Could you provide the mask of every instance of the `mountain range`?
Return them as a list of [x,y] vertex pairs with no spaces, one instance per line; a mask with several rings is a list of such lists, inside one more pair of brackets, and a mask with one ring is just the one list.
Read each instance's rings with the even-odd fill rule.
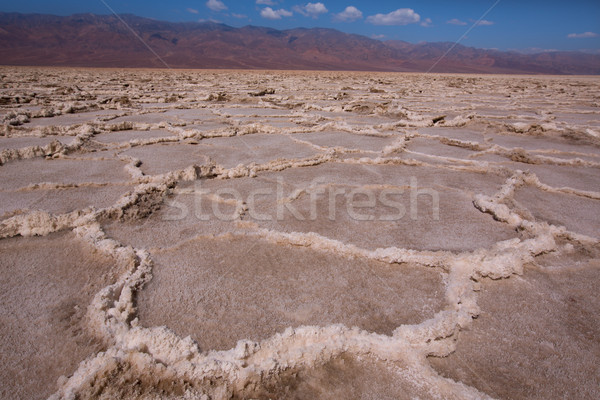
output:
[[449,42],[422,43],[414,44],[402,41],[381,41],[358,35],[322,28],[278,30],[266,27],[248,26],[238,28],[211,22],[176,23],[138,17],[133,15],[108,15],[80,14],[69,16],[59,16],[36,14],[0,13],[0,64],[11,65],[91,67],[142,67],[202,68],[332,70],[423,72],[490,73],[561,74],[600,74],[600,55],[577,52],[548,52],[537,54],[525,54],[467,47]]

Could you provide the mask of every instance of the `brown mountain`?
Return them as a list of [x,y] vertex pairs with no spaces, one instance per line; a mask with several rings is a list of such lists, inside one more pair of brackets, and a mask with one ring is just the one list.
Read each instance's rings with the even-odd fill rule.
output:
[[430,43],[414,44],[398,41],[382,42],[359,35],[343,33],[332,29],[294,29],[282,31],[263,27],[249,26],[238,28],[212,23],[172,23],[126,15],[119,16],[126,24],[116,17],[85,14],[64,17],[34,14],[0,13],[0,64],[11,65],[90,66],[97,67],[164,67],[165,63],[174,68],[239,68],[398,71],[427,71],[441,58],[433,72],[588,74],[600,74],[600,56],[574,52],[560,52],[529,55],[471,48],[457,45],[448,53],[453,43]]
[[448,42],[428,43],[422,43],[415,45],[400,41],[386,41],[387,45],[400,51],[404,58],[406,67],[418,70],[428,69],[439,59],[444,56],[433,71],[442,72],[493,72],[497,73],[508,72],[559,74],[600,74],[600,56],[581,52],[548,52],[527,55],[515,52],[504,52],[496,50],[478,49]]

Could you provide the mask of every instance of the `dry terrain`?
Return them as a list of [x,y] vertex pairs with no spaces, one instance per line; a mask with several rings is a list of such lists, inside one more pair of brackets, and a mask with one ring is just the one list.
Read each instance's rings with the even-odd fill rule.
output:
[[389,73],[69,69],[1,67],[0,80],[0,399],[140,398],[245,399],[363,398],[368,399],[600,399],[600,207],[600,78],[594,77],[435,75]]

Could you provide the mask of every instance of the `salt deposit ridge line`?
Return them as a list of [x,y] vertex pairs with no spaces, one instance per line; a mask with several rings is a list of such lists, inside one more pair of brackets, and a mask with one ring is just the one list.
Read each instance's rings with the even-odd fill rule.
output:
[[[506,186],[493,198],[479,198],[478,208],[485,202],[485,211],[494,213],[496,217],[513,224],[519,224],[533,233],[537,233],[537,237],[522,242],[517,239],[501,244],[490,250],[482,250],[469,255],[462,254],[455,256],[449,263],[446,256],[437,261],[449,267],[451,279],[447,289],[447,296],[456,309],[438,315],[433,319],[416,326],[401,326],[395,332],[391,343],[384,345],[385,351],[378,356],[390,359],[392,353],[405,360],[404,352],[413,352],[411,357],[446,354],[452,351],[453,342],[439,340],[457,335],[460,329],[469,325],[478,312],[473,281],[487,275],[493,278],[508,277],[514,273],[522,273],[523,263],[535,255],[557,249],[553,237],[570,233],[543,224],[520,220],[494,199],[505,199],[519,182],[519,176],[508,179]],[[297,328],[260,344],[241,341],[237,348],[226,352],[210,352],[204,356],[190,341],[177,346],[187,354],[191,351],[193,361],[189,363],[171,355],[172,351],[161,344],[178,340],[168,330],[138,327],[135,319],[131,319],[135,312],[132,303],[134,291],[141,288],[151,277],[151,261],[143,251],[124,248],[113,240],[105,238],[98,224],[79,226],[76,231],[80,237],[92,242],[99,250],[110,253],[116,258],[138,266],[120,279],[118,283],[104,290],[94,302],[97,311],[102,310],[97,319],[109,337],[131,352],[130,340],[137,343],[134,348],[144,347],[144,354],[152,354],[164,364],[173,365],[175,373],[203,377],[207,372],[204,366],[197,372],[198,366],[219,359],[227,366],[225,373],[235,382],[241,378],[234,372],[244,360],[252,365],[259,365],[258,360],[266,358],[262,355],[273,341],[277,342],[278,355],[284,347],[293,346],[296,335],[304,336],[306,329],[310,337],[327,328]],[[337,243],[315,235],[282,234],[269,231],[260,231],[266,239],[278,241],[286,240],[293,245],[310,246],[318,250],[333,251],[354,256],[379,257],[383,252],[386,262],[403,263],[415,260],[424,265],[431,264],[430,255],[425,254],[425,260],[416,252],[399,249],[382,249],[372,253]],[[348,343],[343,351],[354,351],[360,354],[365,351],[370,354],[379,354],[380,335],[368,334],[355,344],[352,334],[334,328],[337,333],[347,338]],[[74,390],[73,385],[86,384],[92,376],[80,377],[82,371],[78,371],[61,394],[68,396],[68,390]],[[287,367],[301,361],[291,358],[282,363]],[[389,346],[401,346],[402,355],[392,352]],[[331,345],[319,344],[320,354]],[[116,299],[113,307],[107,309],[111,298]],[[249,377],[245,375],[243,385],[247,385]],[[117,353],[109,351],[113,358]],[[365,334],[356,332],[360,338]],[[423,328],[427,326],[425,338]],[[93,375],[95,371],[85,371]],[[72,382],[77,376],[77,383]]]
[[[457,311],[458,316],[463,314],[468,305],[473,309],[457,321],[457,326],[468,323],[470,318],[477,315],[476,301],[465,302],[463,297],[466,293],[459,295],[453,293],[464,291],[465,282],[470,282],[473,277],[472,273],[465,273],[465,269],[472,269],[467,266],[477,261],[464,262],[463,255],[455,261],[448,262],[448,253],[433,261],[430,254],[426,254],[425,258],[417,252],[398,249],[381,249],[372,254],[360,249],[330,241],[317,235],[282,234],[263,230],[259,232],[264,238],[278,242],[287,240],[289,244],[307,246],[320,250],[332,251],[353,256],[375,258],[383,256],[380,260],[397,263],[414,262],[425,265],[430,265],[438,263],[446,266],[450,271],[452,279],[448,288],[449,292],[447,296],[454,300],[454,304],[462,304]],[[544,227],[522,220],[496,201],[503,200],[512,193],[517,185],[525,183],[523,176],[518,175],[509,179],[501,191],[493,198],[477,197],[476,206],[485,212],[491,212],[497,218],[518,227],[529,230],[533,233],[540,231]],[[119,294],[119,305],[112,308],[119,308],[122,315],[127,309],[132,314],[133,305],[125,301],[131,298],[134,288],[139,288],[149,277],[151,273],[151,263],[146,252],[134,251],[138,255],[129,254],[127,263],[137,258],[143,267],[140,272],[136,270],[119,280],[123,282],[131,281],[131,286],[128,290],[124,283],[116,286],[123,286],[119,290],[125,293],[125,299]],[[522,260],[545,251],[555,250],[554,241],[546,237],[540,235],[537,241],[542,240],[542,244],[536,244],[531,239],[523,248],[527,250],[522,256],[515,255],[516,259],[508,262],[507,271],[494,271],[498,267],[477,271],[482,276],[492,276],[496,278],[518,272],[522,269]],[[104,239],[98,224],[90,232],[87,224],[76,228],[77,232],[101,250],[108,252],[117,258],[124,258],[125,250],[117,243],[109,239]],[[89,221],[92,216],[70,215],[56,217],[56,221],[67,220],[77,217],[73,223],[75,227],[83,221]],[[30,221],[23,221],[19,230],[8,235],[18,234],[25,235],[38,233],[35,229],[31,231],[25,230],[32,225]],[[68,226],[63,222],[59,223],[53,222],[54,229],[63,229]],[[108,328],[110,335],[114,335],[115,327]],[[127,312],[123,318],[127,320],[132,317]],[[570,234],[564,230],[557,233],[561,235]],[[482,256],[478,254],[475,259],[481,260]],[[132,280],[131,276],[140,276],[136,279]],[[512,241],[509,246],[514,246],[516,242]],[[505,251],[505,245],[501,244],[501,248]],[[490,264],[503,264],[495,261]],[[591,241],[590,237],[582,240]],[[3,233],[6,238],[4,225]],[[111,288],[110,293],[115,292]],[[502,260],[507,256],[503,255]]]
[[[273,101],[254,100],[257,109],[247,111],[246,98],[239,93],[203,98],[179,94],[189,110],[209,110],[222,125],[215,129],[200,129],[193,125],[205,119],[187,116],[186,110],[168,108],[180,116],[167,116],[163,105],[157,123],[130,122],[128,118],[151,115],[147,110],[132,110],[72,125],[28,126],[28,119],[39,120],[51,111],[20,112],[9,115],[1,130],[5,137],[71,136],[75,139],[68,146],[54,140],[49,145],[2,150],[0,169],[33,159],[93,161],[95,152],[115,151],[105,159],[119,159],[128,178],[121,182],[43,182],[15,186],[14,192],[80,187],[134,184],[134,189],[122,195],[113,205],[103,208],[89,207],[66,213],[20,210],[0,222],[0,238],[51,234],[63,230],[73,231],[80,239],[113,258],[119,270],[126,271],[115,282],[97,293],[87,312],[91,328],[106,344],[108,349],[83,360],[73,375],[62,379],[54,398],[73,398],[87,394],[113,371],[131,369],[133,376],[159,376],[170,380],[192,382],[216,398],[227,393],[251,393],[270,379],[291,370],[297,371],[321,365],[343,354],[371,356],[403,366],[397,374],[420,385],[434,397],[489,398],[482,392],[437,374],[426,359],[430,356],[446,356],[454,351],[462,330],[472,325],[479,314],[478,293],[482,278],[500,279],[522,274],[525,263],[533,263],[540,254],[565,252],[566,244],[588,247],[599,246],[599,239],[524,214],[515,204],[515,192],[525,186],[545,192],[599,201],[600,191],[548,184],[535,173],[508,168],[505,162],[585,168],[596,171],[600,164],[583,157],[588,153],[574,151],[568,159],[536,154],[534,150],[477,140],[465,140],[424,133],[424,129],[459,126],[477,128],[490,121],[464,112],[433,122],[439,115],[434,108],[415,113],[385,86],[381,102],[362,92],[340,105],[315,90],[301,99],[275,95]],[[390,336],[339,325],[291,327],[259,342],[241,339],[235,347],[227,351],[202,350],[190,337],[182,338],[165,327],[145,327],[138,319],[135,297],[152,278],[154,261],[148,248],[128,246],[106,235],[104,226],[108,221],[143,220],[157,213],[170,195],[186,193],[186,189],[179,189],[185,182],[231,180],[333,164],[371,166],[420,166],[439,171],[472,172],[505,178],[503,186],[494,194],[480,193],[472,196],[474,207],[515,230],[519,236],[486,247],[462,252],[416,250],[396,247],[366,248],[315,232],[284,231],[242,221],[247,204],[210,193],[211,201],[235,206],[237,229],[232,228],[229,237],[252,237],[282,246],[307,248],[316,252],[336,254],[351,259],[374,260],[398,269],[408,265],[439,269],[446,277],[445,308],[421,323],[399,325]],[[227,167],[223,161],[189,164],[184,168],[174,168],[165,173],[144,172],[149,159],[127,154],[127,150],[160,145],[200,146],[214,139],[232,139],[244,135],[243,147],[259,158],[250,140],[261,135],[283,136],[316,152],[306,157],[285,157]],[[99,135],[130,130],[148,131],[162,128],[173,135],[103,144],[95,139]],[[473,152],[465,158],[411,149],[420,138]],[[300,135],[313,132],[326,132],[333,129],[353,135],[345,145],[319,144]],[[559,124],[542,128],[533,123],[514,127],[524,133],[531,131],[573,133]],[[377,150],[361,150],[358,139],[373,137],[392,140]],[[88,108],[75,104],[69,110],[99,109],[107,104],[119,108],[124,101],[111,99]],[[286,200],[292,203],[317,185],[299,185]],[[273,121],[247,123],[244,118],[262,118],[266,112]],[[277,127],[278,119],[296,119],[292,127]],[[361,124],[361,118],[383,118],[394,121]],[[225,103],[237,100],[241,103],[226,111]],[[217,383],[211,388],[200,387],[207,379]],[[586,128],[577,132],[590,136]],[[493,154],[499,159],[485,159]],[[357,183],[358,187],[374,187]]]

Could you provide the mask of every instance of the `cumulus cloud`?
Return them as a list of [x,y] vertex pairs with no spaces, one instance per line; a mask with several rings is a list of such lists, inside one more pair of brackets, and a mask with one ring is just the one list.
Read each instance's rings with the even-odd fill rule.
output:
[[415,13],[413,9],[406,8],[402,8],[394,11],[387,14],[378,14],[371,16],[367,17],[367,22],[376,25],[406,25],[414,23],[418,23],[420,20],[420,14]]
[[493,21],[485,20],[479,20],[481,21],[477,21],[474,23],[478,26],[489,26],[494,25],[494,23]]
[[196,9],[191,8],[187,8],[187,11],[190,13],[194,14],[198,14],[200,12]]
[[448,19],[447,24],[457,25],[462,26],[467,25],[467,22],[462,21],[458,19],[454,18],[454,19],[449,20]]
[[260,13],[261,17],[274,20],[282,19],[282,17],[289,17],[293,15],[293,13],[284,9],[274,10],[270,7],[265,7]]
[[572,33],[567,35],[568,38],[594,38],[600,36],[596,33],[592,32],[588,31],[589,32],[579,33]]
[[308,3],[303,6],[295,6],[294,9],[297,12],[305,16],[309,16],[313,18],[317,18],[320,14],[324,14],[328,12],[328,10],[323,3],[317,2],[319,3]]
[[261,5],[263,5],[272,6],[276,4],[273,0],[256,0],[256,4]]
[[227,10],[228,7],[220,0],[209,0],[206,2],[206,6],[210,9],[217,12]]
[[426,19],[422,21],[420,25],[424,27],[430,27],[432,24],[432,20],[430,18],[426,18]]
[[334,17],[335,20],[345,22],[352,22],[357,20],[363,18],[363,14],[360,10],[353,6],[349,6],[345,8],[345,10],[340,13],[336,14]]
[[386,37],[384,34],[373,34],[372,33],[371,38],[379,40],[380,39],[382,39]]
[[231,16],[238,19],[247,19],[248,17],[248,16],[244,14],[232,13]]

